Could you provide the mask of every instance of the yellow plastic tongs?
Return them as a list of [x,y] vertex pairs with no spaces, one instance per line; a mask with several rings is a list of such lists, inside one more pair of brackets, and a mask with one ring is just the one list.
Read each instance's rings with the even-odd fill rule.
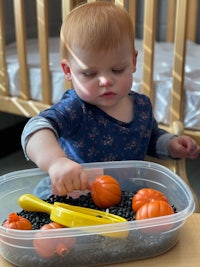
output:
[[103,224],[109,224],[113,223],[126,222],[125,218],[115,215],[109,213],[87,208],[56,202],[53,204],[48,203],[35,196],[31,194],[24,194],[17,200],[22,209],[27,211],[40,212],[45,212],[50,214],[50,219],[55,222],[67,227],[72,227],[89,226]]

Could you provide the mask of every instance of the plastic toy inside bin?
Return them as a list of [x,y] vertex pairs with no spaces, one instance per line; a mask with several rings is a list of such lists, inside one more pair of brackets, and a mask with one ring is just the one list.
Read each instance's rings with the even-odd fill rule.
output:
[[[0,226],[0,252],[3,257],[10,262],[18,266],[48,266],[53,267],[57,266],[61,267],[96,266],[142,259],[159,255],[169,250],[177,243],[181,226],[194,210],[195,206],[192,194],[189,188],[184,181],[170,170],[162,166],[151,162],[135,161],[124,161],[120,162],[111,162],[82,164],[89,174],[90,184],[100,174],[105,174],[112,175],[120,184],[122,190],[135,191],[145,187],[150,187],[158,190],[164,193],[169,200],[170,203],[176,207],[177,213],[172,215],[143,220],[104,225],[90,226],[71,228],[66,228],[53,230],[46,230],[43,238],[51,242],[57,239],[65,239],[73,236],[76,240],[74,247],[63,257],[56,256],[49,259],[44,258],[38,255],[34,249],[33,242],[36,237],[36,233],[41,231],[24,231],[9,229]],[[17,171],[0,177],[0,225],[5,220],[10,212],[19,211],[21,210],[17,203],[18,198],[23,194],[32,193],[37,183],[43,178],[48,175],[38,169],[28,169],[30,170]],[[129,232],[125,238],[112,238],[116,235],[111,233]],[[85,192],[79,192],[80,195]]]

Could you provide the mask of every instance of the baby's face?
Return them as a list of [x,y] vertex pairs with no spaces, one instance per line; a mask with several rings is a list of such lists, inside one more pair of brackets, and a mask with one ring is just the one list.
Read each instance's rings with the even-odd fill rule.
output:
[[101,51],[97,52],[91,51],[87,51],[73,46],[73,56],[70,60],[69,64],[70,72],[70,78],[76,91],[80,98],[89,103],[95,105],[103,110],[114,105],[117,105],[123,98],[128,96],[132,85],[132,74],[135,70],[136,58],[132,56],[131,50],[129,44],[123,44],[122,46],[106,51]]

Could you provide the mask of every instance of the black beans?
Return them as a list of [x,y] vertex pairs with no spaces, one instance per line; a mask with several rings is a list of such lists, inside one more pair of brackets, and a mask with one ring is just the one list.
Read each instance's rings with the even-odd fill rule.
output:
[[45,224],[47,224],[51,222],[49,214],[40,212],[30,212],[23,210],[17,214],[23,217],[24,217],[30,221],[32,225],[32,229],[34,230],[39,229]]
[[[135,193],[126,191],[122,191],[122,194],[121,201],[118,205],[110,207],[109,209],[109,213],[120,216],[124,218],[128,221],[132,221],[135,220],[135,213],[132,209],[132,199]],[[96,206],[93,201],[90,193],[86,194],[88,195],[79,195],[81,196],[75,199],[71,197],[56,196],[52,195],[48,199],[44,200],[52,204],[55,202],[59,202],[77,206],[89,208],[104,211],[106,211],[106,209],[101,209]],[[33,230],[39,229],[45,224],[47,224],[52,221],[50,219],[49,214],[45,213],[35,212],[29,212],[23,210],[17,214],[20,215],[28,219],[32,224]],[[174,212],[176,212],[176,209],[173,205]]]
[[[122,195],[121,202],[117,205],[109,208],[109,213],[123,217],[128,221],[134,220],[135,218],[135,214],[132,210],[132,199],[134,194],[131,192],[122,191]],[[106,209],[101,209],[96,206],[93,201],[90,193],[86,194],[88,195],[82,195],[81,194],[79,198],[74,199],[71,197],[56,196],[52,195],[48,199],[44,200],[52,204],[55,202],[59,202],[77,206],[106,211]],[[51,222],[49,214],[40,212],[30,212],[23,210],[17,214],[28,219],[32,224],[33,230],[39,229],[45,224],[47,224]]]

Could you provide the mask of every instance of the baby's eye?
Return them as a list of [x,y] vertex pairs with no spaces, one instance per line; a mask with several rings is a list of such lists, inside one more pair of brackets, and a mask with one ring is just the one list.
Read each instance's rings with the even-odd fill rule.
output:
[[83,72],[82,74],[86,77],[95,77],[96,76],[96,72]]
[[113,69],[112,71],[117,74],[123,73],[124,72],[124,68],[120,68],[118,69]]

